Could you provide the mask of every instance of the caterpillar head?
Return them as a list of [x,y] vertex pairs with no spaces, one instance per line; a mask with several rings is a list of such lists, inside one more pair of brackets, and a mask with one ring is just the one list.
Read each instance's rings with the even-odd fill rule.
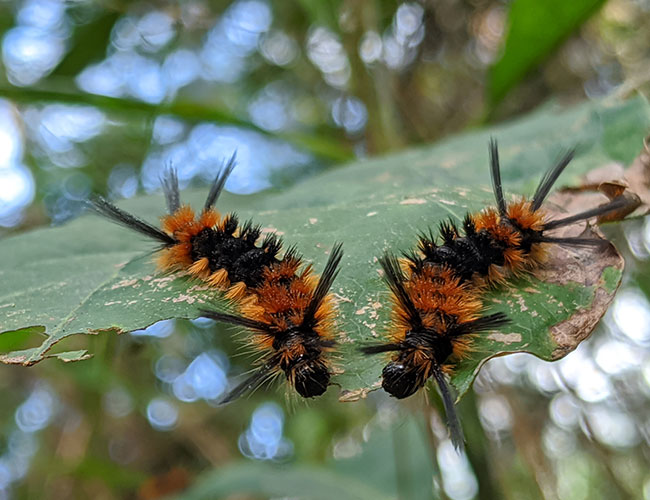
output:
[[401,399],[408,397],[415,393],[418,389],[422,387],[425,382],[419,374],[417,370],[407,366],[399,361],[390,361],[384,368],[382,372],[383,379],[382,384],[383,389],[392,396]]
[[330,381],[330,373],[328,369],[323,363],[318,360],[313,360],[300,363],[294,368],[292,376],[295,389],[302,397],[309,398],[319,396],[325,392]]

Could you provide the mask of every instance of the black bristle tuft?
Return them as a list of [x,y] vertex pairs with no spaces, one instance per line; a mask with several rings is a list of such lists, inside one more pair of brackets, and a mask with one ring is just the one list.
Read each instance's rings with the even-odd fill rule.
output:
[[440,235],[445,245],[451,245],[456,239],[459,235],[458,230],[454,223],[450,220],[440,222],[439,229]]
[[[275,258],[279,253],[282,247],[282,240],[275,235],[276,234],[268,233],[264,238],[260,247],[265,250],[267,253]],[[285,254],[285,258],[287,258],[287,255],[293,255],[297,254],[295,247],[290,247]]]
[[213,183],[210,190],[204,206],[204,211],[208,211],[214,206],[222,191],[228,178],[232,172],[236,165],[236,151],[224,166],[220,170]]
[[101,196],[92,196],[89,201],[89,205],[93,211],[107,218],[117,224],[131,229],[145,236],[158,241],[166,246],[171,246],[177,243],[174,238],[160,229],[133,215],[120,209]]
[[472,215],[468,213],[464,218],[463,223],[463,228],[465,235],[465,237],[469,238],[473,237],[476,233],[476,227],[474,219]]
[[506,204],[503,193],[498,148],[496,139],[491,138],[489,143],[490,163],[490,170],[493,189],[499,213],[502,216],[506,217]]
[[244,241],[251,245],[253,245],[257,241],[261,234],[261,225],[256,225],[250,220],[246,220],[242,225],[240,229],[240,233],[239,237]]
[[[286,250],[284,255],[283,260],[289,261],[296,260],[300,260],[303,258],[302,257],[298,251],[296,245],[291,245]],[[279,245],[280,240],[276,239]]]
[[538,210],[548,195],[553,186],[561,174],[573,158],[575,154],[575,149],[569,149],[552,168],[547,171],[541,180],[532,199],[531,208],[533,212]]
[[432,373],[440,391],[447,419],[447,424],[449,428],[451,440],[456,450],[460,452],[464,449],[464,438],[461,424],[457,414],[449,386],[441,369],[438,363],[434,361],[432,364]]
[[226,235],[232,236],[235,232],[239,226],[239,221],[238,216],[234,213],[230,213],[224,219],[222,232]]
[[437,246],[435,242],[435,238],[430,228],[429,233],[430,234],[422,233],[418,236],[418,250],[428,258],[431,258],[435,253]]
[[418,311],[404,286],[404,276],[402,272],[397,259],[394,255],[386,254],[378,260],[385,274],[384,279],[401,307],[407,314],[410,325],[415,330],[422,328],[422,319]]
[[169,214],[174,214],[180,207],[180,196],[177,172],[175,168],[169,166],[166,170],[161,178],[161,184],[166,201]]
[[339,271],[338,267],[343,256],[342,243],[335,243],[332,249],[324,270],[313,293],[310,301],[305,311],[301,326],[305,328],[312,328],[315,322],[315,315],[317,311],[332,285]]
[[543,231],[548,231],[577,222],[590,219],[590,218],[602,216],[619,210],[627,206],[630,202],[624,198],[616,198],[608,203],[580,213],[560,219],[551,221],[544,224]]

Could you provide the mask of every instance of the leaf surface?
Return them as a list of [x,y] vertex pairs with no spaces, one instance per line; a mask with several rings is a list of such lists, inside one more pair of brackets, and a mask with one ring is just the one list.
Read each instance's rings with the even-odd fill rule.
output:
[[[378,386],[381,370],[387,359],[381,356],[364,357],[357,352],[358,345],[383,337],[390,313],[389,297],[379,274],[378,257],[388,250],[398,253],[415,245],[416,234],[448,217],[459,222],[467,211],[476,211],[493,203],[487,166],[487,143],[490,136],[499,138],[506,193],[531,193],[541,173],[568,147],[579,144],[579,153],[557,185],[577,184],[580,174],[612,161],[630,161],[641,147],[643,136],[650,122],[648,103],[639,99],[610,105],[592,103],[560,113],[550,107],[519,121],[488,130],[465,134],[436,145],[413,149],[389,156],[350,164],[279,192],[266,192],[251,196],[223,195],[219,209],[236,211],[244,219],[249,217],[283,236],[287,244],[295,244],[320,273],[335,241],[343,241],[345,253],[340,273],[332,289],[339,301],[340,350],[335,381],[341,388],[341,400],[356,400]],[[137,330],[167,318],[195,318],[203,307],[226,308],[221,296],[181,274],[163,275],[155,270],[152,252],[156,248],[128,231],[96,216],[85,216],[62,228],[38,230],[0,242],[0,332],[21,330],[32,339],[37,331],[46,336],[42,345],[4,354],[0,359],[4,363],[33,364],[52,354],[50,349],[59,341],[75,333],[93,334],[107,330],[122,332]],[[621,278],[623,262],[612,247],[596,256],[593,249],[555,249],[546,268],[534,275],[514,280],[486,296],[487,312],[505,311],[514,321],[499,331],[476,336],[474,352],[457,366],[452,380],[461,394],[468,389],[479,367],[489,358],[506,352],[527,351],[546,359],[556,359],[567,353],[589,334],[611,300]],[[120,206],[153,222],[161,214],[164,204],[161,196],[135,198]],[[200,207],[206,194],[204,189],[182,193],[184,201]],[[88,353],[77,351],[56,354],[65,361],[84,359]]]

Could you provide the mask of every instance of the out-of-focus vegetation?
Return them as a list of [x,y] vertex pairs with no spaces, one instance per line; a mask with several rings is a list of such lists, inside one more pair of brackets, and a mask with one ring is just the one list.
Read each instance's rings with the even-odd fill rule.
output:
[[[212,177],[215,163],[237,150],[240,165],[226,188],[242,194],[282,186],[344,161],[429,142],[475,126],[516,116],[550,100],[564,104],[603,98],[615,101],[649,89],[650,5],[646,0],[551,2],[440,1],[396,3],[381,1],[288,1],[76,3],[53,0],[0,1],[1,48],[0,111],[0,235],[64,221],[81,213],[86,195],[95,190],[117,198],[158,190],[161,169],[170,162],[178,167],[183,187]],[[523,354],[493,360],[483,369],[472,393],[459,404],[468,441],[467,455],[455,455],[436,410],[417,398],[400,405],[377,391],[361,404],[338,404],[335,392],[308,404],[285,401],[281,394],[264,390],[227,408],[214,408],[214,401],[225,387],[229,365],[239,365],[235,340],[205,321],[159,323],[134,335],[98,335],[91,344],[94,359],[77,364],[46,362],[32,368],[3,367],[0,383],[5,400],[0,413],[0,498],[156,498],[189,487],[188,498],[262,497],[347,498],[542,498],[585,499],[650,498],[650,419],[650,326],[649,282],[650,228],[641,219],[611,229],[628,262],[627,277],[613,307],[595,336],[561,362],[549,364]],[[23,342],[19,334],[0,335],[2,353]],[[637,151],[625,151],[619,157],[632,158]]]

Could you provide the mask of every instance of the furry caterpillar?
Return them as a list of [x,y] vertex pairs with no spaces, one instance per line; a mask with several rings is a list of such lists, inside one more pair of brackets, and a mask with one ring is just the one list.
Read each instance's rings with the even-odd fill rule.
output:
[[328,292],[337,274],[342,255],[342,244],[334,244],[321,278],[314,274],[311,265],[305,266],[295,247],[289,247],[281,258],[282,240],[274,235],[266,235],[258,245],[262,228],[248,221],[241,224],[235,214],[221,215],[213,208],[235,164],[234,155],[216,176],[201,212],[197,215],[191,207],[181,204],[177,175],[171,168],[162,181],[169,214],[162,218],[162,228],[158,228],[139,218],[120,209],[102,197],[96,196],[91,199],[91,206],[98,213],[159,243],[157,265],[163,271],[183,270],[218,290],[222,290],[238,311],[239,315],[203,310],[204,315],[216,320],[241,326],[251,331],[250,345],[261,353],[258,368],[245,380],[229,392],[221,402],[226,403],[257,387],[274,376],[283,373],[289,383],[302,397],[308,398],[324,394],[330,381],[332,371],[326,355],[335,347],[334,321],[335,317],[333,296]]
[[546,233],[561,227],[620,210],[628,203],[623,199],[615,199],[599,207],[559,219],[551,219],[541,207],[556,180],[572,159],[574,152],[570,150],[544,175],[531,199],[521,198],[507,203],[503,194],[497,144],[490,140],[490,169],[496,205],[478,213],[465,215],[461,231],[451,220],[440,225],[440,245],[432,233],[420,235],[417,250],[405,253],[401,262],[389,254],[380,259],[386,282],[392,294],[393,310],[388,342],[361,347],[362,352],[369,354],[392,352],[392,358],[382,371],[382,388],[398,399],[413,395],[432,376],[439,388],[446,411],[452,440],[457,448],[463,445],[462,431],[445,376],[453,370],[453,362],[471,351],[472,334],[498,327],[508,322],[507,316],[499,313],[482,317],[482,295],[486,288],[504,281],[511,276],[534,270],[546,259],[549,244],[588,246],[600,245],[604,241],[597,239],[555,237]]

